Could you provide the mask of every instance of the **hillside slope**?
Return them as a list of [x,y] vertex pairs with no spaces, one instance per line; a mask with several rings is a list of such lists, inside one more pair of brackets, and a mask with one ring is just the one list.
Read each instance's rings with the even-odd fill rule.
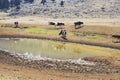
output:
[[62,17],[69,18],[78,18],[78,17],[82,18],[86,18],[90,17],[94,18],[105,17],[119,17],[120,15],[120,0],[64,0],[64,4],[61,6],[60,4],[62,0],[46,0],[46,2],[44,4],[40,2],[43,0],[21,0],[19,7],[18,5],[10,8],[8,12],[9,12],[10,15],[39,15],[44,17],[44,16],[48,17],[59,18],[64,18]]

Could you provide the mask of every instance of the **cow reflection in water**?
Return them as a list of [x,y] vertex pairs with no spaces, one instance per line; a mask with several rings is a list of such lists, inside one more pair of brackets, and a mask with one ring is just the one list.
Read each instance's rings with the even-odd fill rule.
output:
[[63,50],[63,52],[66,48],[64,41],[63,43],[56,44],[55,46],[55,50]]

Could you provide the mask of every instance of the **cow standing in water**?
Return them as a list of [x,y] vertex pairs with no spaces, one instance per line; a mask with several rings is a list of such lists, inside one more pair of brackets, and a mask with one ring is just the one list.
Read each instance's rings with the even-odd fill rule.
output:
[[75,29],[79,28],[77,26],[81,27],[82,24],[83,26],[83,22],[79,21],[78,22],[74,22],[75,28]]

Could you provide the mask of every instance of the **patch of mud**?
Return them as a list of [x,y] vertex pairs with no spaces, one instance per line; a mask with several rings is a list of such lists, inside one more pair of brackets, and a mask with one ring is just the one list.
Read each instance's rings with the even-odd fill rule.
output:
[[87,59],[89,58],[83,59],[90,62],[95,63],[95,65],[94,65],[78,64],[73,62],[67,61],[56,61],[58,60],[53,61],[48,59],[44,60],[43,59],[39,60],[34,60],[25,58],[18,56],[12,55],[8,52],[2,51],[0,51],[0,62],[3,63],[11,64],[21,66],[23,66],[36,69],[40,70],[45,69],[60,70],[58,71],[68,72],[83,73],[120,73],[120,65],[113,65],[112,63],[108,63],[109,61],[107,59],[102,61],[98,60],[99,61],[94,61]]

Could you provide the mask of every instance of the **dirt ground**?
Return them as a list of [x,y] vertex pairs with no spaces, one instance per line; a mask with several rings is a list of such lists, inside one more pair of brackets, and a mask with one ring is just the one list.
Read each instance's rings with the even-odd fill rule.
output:
[[[17,66],[8,64],[4,64],[0,63],[0,80],[120,80],[120,73],[116,73],[112,74],[113,73],[109,74],[98,74],[92,73],[94,74],[90,73],[92,74],[88,73],[89,74],[85,73],[73,73],[63,72],[51,70],[48,70],[44,69],[40,71],[32,68],[29,68],[21,66]],[[3,79],[4,78],[6,79]]]
[[[120,76],[118,75],[120,75],[119,71],[115,73],[99,73],[95,72],[91,73],[93,72],[86,73],[88,72],[84,73],[77,73],[66,71],[62,71],[51,69],[42,68],[40,69],[35,68],[31,68],[27,66],[22,65],[17,62],[18,63],[14,63],[17,61],[16,58],[15,58],[11,56],[6,54],[2,51],[1,53],[0,51],[0,80],[120,80]],[[100,62],[109,61],[111,65],[118,66],[119,68],[120,64],[120,58],[118,57],[94,57],[92,58],[87,58],[87,60],[96,62],[96,61]],[[27,65],[29,64],[24,64]]]
[[[24,66],[20,66],[6,63],[5,64],[3,60],[4,60],[8,59],[6,57],[2,57],[2,58],[0,58],[0,80],[120,80],[120,73],[108,73],[110,74],[104,73],[76,73],[66,72],[54,70],[45,69],[39,70],[31,68],[26,67]],[[117,19],[69,19],[58,19],[40,18],[39,16],[33,17],[34,16],[22,17],[12,17],[5,16],[8,14],[1,13],[0,16],[0,23],[13,23],[14,21],[18,21],[23,24],[23,23],[28,24],[48,24],[49,21],[58,22],[64,22],[69,25],[72,25],[73,27],[73,22],[76,21],[84,21],[85,23],[85,25],[106,25],[110,27],[109,29],[107,28],[103,28],[104,31],[102,32],[98,30],[102,29],[100,27],[95,29],[93,26],[90,30],[89,27],[91,26],[87,26],[87,28],[85,28],[81,29],[81,31],[77,30],[76,32],[82,33],[81,32],[89,34],[90,33],[92,33],[93,35],[94,32],[99,34],[104,33],[108,35],[114,34],[113,32],[115,32],[119,33],[120,22],[119,18]],[[20,37],[37,38],[42,38],[47,39],[58,40],[58,37],[54,36],[55,35],[51,36],[32,34],[26,34],[20,31],[21,32],[12,29],[11,31],[11,28],[0,28],[0,37]],[[94,40],[89,40],[78,38],[71,39],[73,38],[71,37],[69,37],[69,42],[73,42],[75,41],[78,43],[84,43],[92,45],[97,44],[103,46],[111,46],[120,49],[120,43],[115,44],[110,41],[112,40],[105,41],[101,41],[97,42]],[[115,58],[111,60],[113,60],[113,65],[117,65],[120,66],[120,59],[119,57],[116,62],[116,59],[116,58]],[[97,58],[91,58],[92,61],[96,59]],[[103,58],[98,59],[97,57],[98,61]],[[116,27],[118,28],[114,29],[112,29]],[[0,57],[3,56],[1,55],[0,55]],[[113,31],[112,32],[108,32],[111,31]],[[8,61],[10,61],[9,59]]]
[[20,22],[18,23],[33,24],[49,24],[47,23],[52,21],[53,22],[64,22],[67,26],[69,24],[70,25],[74,25],[74,22],[79,21],[83,21],[86,26],[86,24],[89,25],[105,25],[114,26],[112,25],[117,26],[119,26],[120,24],[120,17],[116,18],[60,18],[54,19],[56,18],[52,18],[46,17],[48,18],[42,17],[38,16],[40,15],[32,16],[8,16],[8,14],[6,13],[0,13],[0,22],[3,23],[12,23],[16,21]]

